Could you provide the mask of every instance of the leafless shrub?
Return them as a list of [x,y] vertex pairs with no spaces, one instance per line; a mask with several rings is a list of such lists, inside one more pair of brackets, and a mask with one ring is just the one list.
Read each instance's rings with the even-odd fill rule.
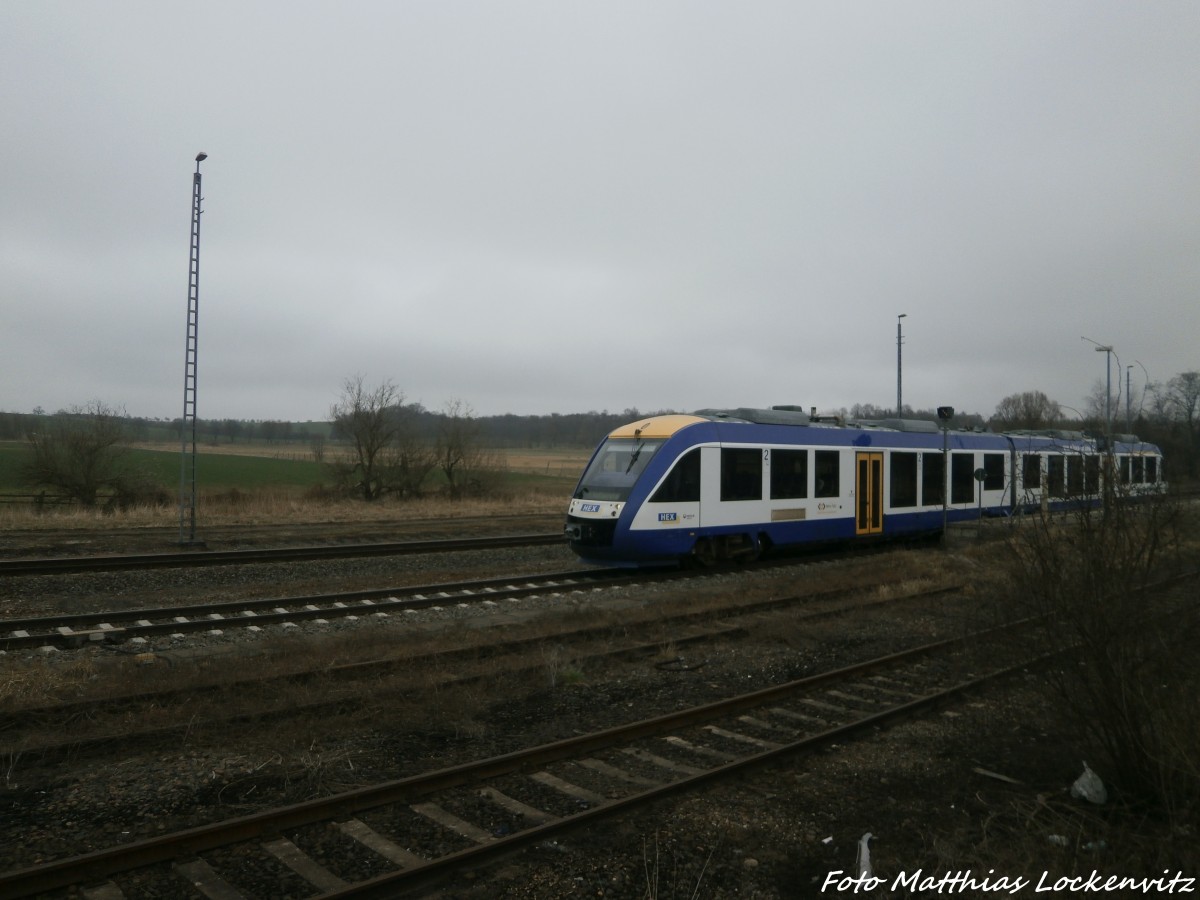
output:
[[31,455],[22,472],[23,481],[31,486],[48,490],[57,496],[90,508],[102,505],[108,511],[149,502],[160,503],[166,494],[146,473],[137,471],[129,464],[130,417],[122,410],[96,400],[82,407],[76,406],[44,418],[36,428],[27,435]]
[[444,416],[439,419],[434,450],[437,464],[446,480],[446,491],[452,498],[481,495],[495,465],[490,452],[484,449],[481,438],[481,428],[469,405],[460,400],[452,400],[445,405]]
[[1155,801],[1173,814],[1200,803],[1200,767],[1193,753],[1200,737],[1200,695],[1190,653],[1200,630],[1195,603],[1180,603],[1154,589],[1154,582],[1174,574],[1181,560],[1185,521],[1179,503],[1165,495],[1139,500],[1110,494],[1098,508],[1081,508],[1062,516],[1036,515],[1014,530],[1009,540],[1011,581],[1018,610],[1042,618],[1041,640],[1047,649],[1069,651],[1048,674],[1048,684],[1081,737],[1105,754],[1112,779],[1127,791]]

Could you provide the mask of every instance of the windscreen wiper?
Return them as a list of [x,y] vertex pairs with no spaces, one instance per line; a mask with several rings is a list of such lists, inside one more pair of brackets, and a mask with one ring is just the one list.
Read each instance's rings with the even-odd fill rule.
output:
[[625,471],[625,475],[629,473],[636,462],[644,445],[644,441],[639,441],[638,445],[634,448],[628,465]]

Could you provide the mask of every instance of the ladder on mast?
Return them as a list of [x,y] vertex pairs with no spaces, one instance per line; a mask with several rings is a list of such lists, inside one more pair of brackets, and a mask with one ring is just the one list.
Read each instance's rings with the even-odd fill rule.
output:
[[187,320],[185,354],[185,374],[183,415],[181,424],[180,509],[180,544],[194,543],[196,531],[196,466],[198,323],[199,253],[201,205],[202,201],[200,163],[206,156],[205,152],[196,156],[196,169],[193,180]]

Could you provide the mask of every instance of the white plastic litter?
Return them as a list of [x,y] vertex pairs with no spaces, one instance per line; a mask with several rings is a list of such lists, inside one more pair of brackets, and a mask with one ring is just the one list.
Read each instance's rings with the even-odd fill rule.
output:
[[1073,798],[1082,799],[1097,805],[1104,804],[1107,800],[1107,792],[1101,778],[1083,761],[1084,771],[1076,780],[1070,789],[1070,793]]
[[868,879],[873,877],[872,869],[870,859],[869,842],[873,835],[869,831],[860,838],[858,843],[856,867],[859,876],[863,879]]

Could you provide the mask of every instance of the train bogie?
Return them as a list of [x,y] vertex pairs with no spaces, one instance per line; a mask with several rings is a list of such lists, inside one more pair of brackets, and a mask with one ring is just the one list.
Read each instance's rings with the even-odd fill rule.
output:
[[941,430],[931,423],[847,423],[815,420],[788,407],[769,410],[706,411],[690,416],[655,416],[614,430],[595,451],[571,499],[565,531],[572,548],[584,559],[621,566],[750,559],[767,549],[829,542],[937,534],[950,522],[987,515],[1009,515],[1025,509],[1094,501],[1106,474],[1138,491],[1162,488],[1160,455],[1156,447],[1131,441],[1116,443],[1107,451],[1082,435],[981,433]]

